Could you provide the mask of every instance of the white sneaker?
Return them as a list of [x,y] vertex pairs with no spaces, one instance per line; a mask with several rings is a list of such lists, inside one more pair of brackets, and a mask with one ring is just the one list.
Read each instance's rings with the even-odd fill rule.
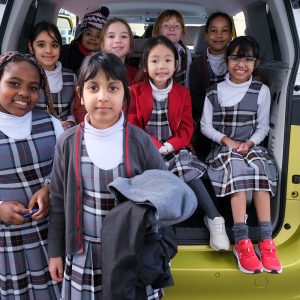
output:
[[213,219],[209,219],[205,214],[204,218],[204,222],[210,233],[210,245],[213,250],[217,251],[224,250],[228,250],[230,246],[230,244],[225,228],[225,221],[223,217],[216,217],[212,220]]

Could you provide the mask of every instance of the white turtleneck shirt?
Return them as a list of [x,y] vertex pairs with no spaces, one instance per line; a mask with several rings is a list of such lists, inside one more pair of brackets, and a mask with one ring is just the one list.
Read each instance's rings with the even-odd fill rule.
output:
[[227,67],[225,61],[225,54],[215,55],[214,55],[209,52],[209,48],[207,48],[207,54],[208,60],[212,69],[213,73],[218,76],[225,74],[227,70]]
[[122,112],[119,120],[112,126],[108,128],[104,129],[98,129],[92,126],[89,122],[89,115],[87,114],[84,121],[85,122],[84,131],[84,139],[88,155],[94,165],[101,169],[106,170],[112,169],[118,166],[123,160],[123,140],[124,120],[124,116]]
[[[31,111],[24,115],[25,116],[20,117],[2,112],[0,112],[0,130],[6,135],[10,138],[18,140],[26,139],[31,133],[32,127],[32,113]],[[55,117],[51,116],[51,120],[53,124],[56,137],[56,141],[64,131],[62,126],[60,120],[56,119]]]

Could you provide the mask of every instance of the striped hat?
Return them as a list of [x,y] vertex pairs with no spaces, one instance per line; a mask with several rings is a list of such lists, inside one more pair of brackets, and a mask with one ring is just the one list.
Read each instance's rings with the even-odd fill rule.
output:
[[76,30],[74,39],[76,40],[80,38],[84,32],[90,29],[96,29],[100,31],[106,22],[107,18],[109,15],[109,9],[104,6],[99,9],[97,9],[84,15],[84,17],[82,23],[78,25],[78,27]]

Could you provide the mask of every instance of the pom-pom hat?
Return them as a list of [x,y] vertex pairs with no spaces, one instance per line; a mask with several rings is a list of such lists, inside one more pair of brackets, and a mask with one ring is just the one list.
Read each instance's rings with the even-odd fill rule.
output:
[[107,7],[103,6],[103,7],[87,13],[84,16],[82,23],[77,26],[79,26],[76,30],[74,39],[77,40],[81,37],[84,32],[90,29],[95,29],[101,31],[101,30],[106,22],[107,18],[109,15],[109,10]]

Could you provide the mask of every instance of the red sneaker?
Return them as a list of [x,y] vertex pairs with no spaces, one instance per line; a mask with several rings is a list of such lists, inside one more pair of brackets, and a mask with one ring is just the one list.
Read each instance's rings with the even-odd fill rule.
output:
[[234,255],[236,256],[239,268],[242,272],[250,274],[257,273],[259,273],[263,271],[263,269],[262,265],[255,252],[254,249],[253,245],[250,239],[245,239],[240,241],[236,244],[235,245],[233,249]]
[[277,250],[273,240],[264,240],[257,245],[255,250],[257,254],[260,258],[263,266],[264,271],[277,274],[282,272],[282,268],[278,258],[277,255]]

